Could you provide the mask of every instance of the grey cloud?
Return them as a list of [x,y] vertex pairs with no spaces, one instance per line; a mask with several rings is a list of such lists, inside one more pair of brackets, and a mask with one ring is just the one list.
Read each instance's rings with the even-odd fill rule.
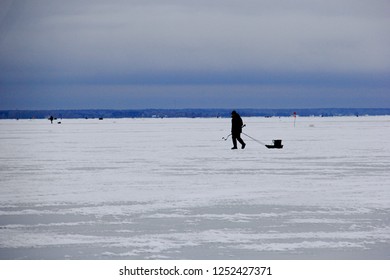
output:
[[[352,7],[362,7],[349,1],[327,1],[325,6],[322,1],[292,1],[297,4],[292,6],[291,1],[210,1],[183,1],[147,1],[143,6],[141,1],[70,1],[54,3],[58,1],[31,1],[24,10],[25,13],[32,11],[33,15],[27,18],[25,24],[18,24],[15,34],[9,36],[10,44],[5,43],[6,53],[23,58],[20,60],[39,65],[42,61],[71,70],[76,70],[87,66],[91,68],[110,68],[131,71],[159,69],[163,70],[204,69],[220,70],[227,69],[296,69],[297,65],[306,70],[353,70],[360,69],[364,71],[366,67],[371,71],[388,69],[388,62],[382,58],[389,57],[387,27],[390,23],[388,17],[364,16],[363,11]],[[363,6],[369,10],[377,1],[352,1],[368,3]],[[312,9],[300,9],[301,5],[312,7]]]
[[[309,79],[335,85],[335,77],[345,80],[344,85],[351,82],[351,77],[355,76],[355,82],[366,76],[371,84],[375,81],[371,76],[384,77],[390,72],[390,38],[388,34],[390,22],[388,1],[376,0],[372,1],[362,0],[299,1],[277,0],[258,1],[252,0],[181,1],[177,0],[159,1],[114,1],[90,0],[74,1],[41,0],[21,1],[2,1],[0,5],[0,67],[1,74],[0,81],[4,84],[90,84],[156,84],[246,84],[275,84],[279,83],[312,84]],[[383,88],[382,77],[381,82],[374,87]]]

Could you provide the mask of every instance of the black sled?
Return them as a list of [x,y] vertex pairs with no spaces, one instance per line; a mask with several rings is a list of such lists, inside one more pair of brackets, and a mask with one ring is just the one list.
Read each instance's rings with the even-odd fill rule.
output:
[[277,140],[273,140],[273,144],[275,145],[265,145],[267,148],[272,149],[282,149],[283,147],[282,142],[283,141],[279,139]]

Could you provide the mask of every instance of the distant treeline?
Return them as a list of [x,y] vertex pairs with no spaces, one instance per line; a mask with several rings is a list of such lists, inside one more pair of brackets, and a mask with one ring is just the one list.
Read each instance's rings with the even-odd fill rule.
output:
[[[42,119],[52,116],[56,118],[208,118],[221,117],[225,118],[230,116],[232,109],[151,109],[129,110],[106,110],[98,109],[92,110],[87,110],[4,110],[0,111],[0,119]],[[290,116],[295,112],[299,116],[321,116],[325,117],[336,116],[357,116],[370,115],[374,116],[381,115],[390,115],[390,108],[344,108],[300,109],[245,109],[233,108],[243,116],[277,117]]]

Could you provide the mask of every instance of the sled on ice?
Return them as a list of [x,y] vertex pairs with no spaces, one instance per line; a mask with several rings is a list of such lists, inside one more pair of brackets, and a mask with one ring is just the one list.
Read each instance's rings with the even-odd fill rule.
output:
[[273,140],[273,145],[265,145],[267,148],[272,149],[282,149],[283,147],[282,142],[283,141],[279,139],[277,140]]

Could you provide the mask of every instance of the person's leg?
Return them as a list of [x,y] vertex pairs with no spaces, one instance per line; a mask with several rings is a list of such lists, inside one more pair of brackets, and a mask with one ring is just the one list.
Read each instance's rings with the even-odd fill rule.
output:
[[244,149],[246,145],[244,141],[241,139],[240,134],[239,136],[238,134],[237,139],[242,146],[242,149]]
[[233,145],[232,149],[237,149],[237,135],[233,134],[232,135],[232,139]]

